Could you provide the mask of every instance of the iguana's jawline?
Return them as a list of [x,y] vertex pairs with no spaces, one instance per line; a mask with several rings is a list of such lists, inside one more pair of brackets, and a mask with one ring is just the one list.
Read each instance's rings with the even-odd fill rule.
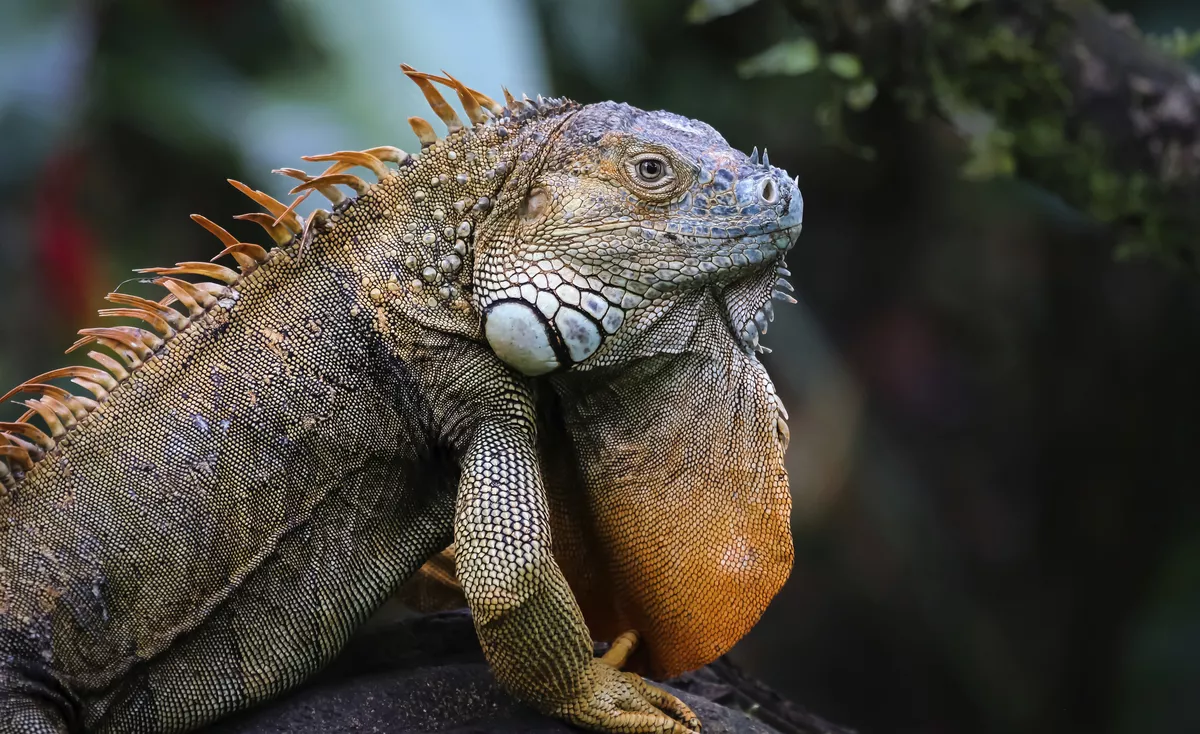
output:
[[[798,224],[767,235],[774,238],[782,234],[788,234],[789,243],[772,259],[762,264],[759,271],[741,278],[725,287],[719,296],[726,307],[728,326],[748,353],[771,351],[760,344],[760,336],[766,333],[769,324],[774,318],[773,300],[795,303],[795,299],[790,294],[792,287],[785,278],[791,274],[784,262],[787,253],[798,239],[802,226]],[[740,294],[744,291],[752,292],[759,290],[760,298],[749,311],[750,317],[742,323],[735,323],[730,296],[735,293]]]

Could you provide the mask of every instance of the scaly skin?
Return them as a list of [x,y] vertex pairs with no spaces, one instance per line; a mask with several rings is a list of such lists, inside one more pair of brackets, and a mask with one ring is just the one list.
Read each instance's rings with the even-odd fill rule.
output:
[[[414,118],[423,149],[419,157],[384,148],[336,156],[327,176],[300,185],[340,199],[334,185],[352,185],[360,194],[301,224],[276,201],[248,192],[273,213],[259,219],[281,246],[268,253],[218,231],[244,272],[187,263],[165,275],[208,275],[221,282],[198,286],[163,280],[174,295],[161,303],[115,298],[160,331],[85,331],[84,339],[117,353],[98,360],[108,373],[59,370],[15,390],[40,395],[20,423],[0,425],[0,652],[0,732],[183,732],[293,687],[332,658],[359,623],[430,556],[454,541],[458,573],[489,662],[503,686],[541,710],[600,732],[697,732],[700,724],[684,704],[619,666],[631,646],[597,660],[590,641],[637,629],[643,642],[631,663],[657,675],[703,665],[730,647],[755,621],[788,574],[791,560],[782,409],[755,353],[783,255],[799,230],[800,193],[783,172],[735,150],[703,123],[618,105],[510,101],[506,109],[456,82],[407,69],[451,131],[443,140]],[[454,87],[472,123],[464,127],[431,83]],[[43,385],[70,375],[95,394],[95,402]],[[343,173],[353,164],[373,169],[376,185]]]

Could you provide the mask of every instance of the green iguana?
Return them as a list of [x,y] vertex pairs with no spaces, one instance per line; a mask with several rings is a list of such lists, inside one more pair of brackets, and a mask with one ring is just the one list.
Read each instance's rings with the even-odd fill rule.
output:
[[[169,293],[160,300],[113,292],[103,316],[136,318],[145,325],[82,329],[79,342],[98,366],[54,369],[15,388],[30,412],[0,427],[0,720],[1,732],[175,732],[189,730],[295,686],[332,658],[358,625],[429,558],[453,542],[458,574],[494,675],[514,695],[547,713],[601,732],[696,732],[701,725],[684,704],[621,666],[660,676],[700,666],[726,651],[751,627],[786,578],[792,562],[783,409],[756,353],[784,281],[783,257],[801,229],[802,199],[796,183],[757,152],[743,155],[703,122],[609,102],[581,106],[565,99],[495,101],[451,78],[405,68],[449,130],[440,140],[426,120],[409,118],[422,146],[419,155],[388,147],[305,158],[332,164],[319,176],[281,169],[334,203],[301,221],[289,206],[232,181],[267,211],[237,217],[261,225],[279,246],[271,250],[241,240],[197,214],[241,269],[199,261],[143,270]],[[434,85],[454,89],[470,122],[463,123]],[[617,640],[606,656],[594,658],[592,639]],[[90,398],[61,387],[66,378],[88,391]],[[367,168],[377,184],[346,172]]]

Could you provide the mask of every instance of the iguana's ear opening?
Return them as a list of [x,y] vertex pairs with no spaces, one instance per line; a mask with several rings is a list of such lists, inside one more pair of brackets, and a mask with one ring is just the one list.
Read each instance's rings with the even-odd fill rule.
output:
[[549,210],[551,202],[551,196],[545,188],[538,186],[531,190],[521,204],[518,211],[520,219],[527,224],[543,219]]
[[642,360],[600,380],[595,372],[583,377],[567,375],[554,379],[556,404],[547,414],[544,438],[543,469],[551,502],[554,550],[596,639],[609,640],[630,628],[641,632],[643,643],[633,661],[635,669],[661,678],[705,665],[730,649],[755,623],[789,575],[794,554],[790,530],[790,498],[778,425],[780,419],[773,387],[761,365],[738,348],[728,330],[714,319],[713,328],[699,338],[722,348]]

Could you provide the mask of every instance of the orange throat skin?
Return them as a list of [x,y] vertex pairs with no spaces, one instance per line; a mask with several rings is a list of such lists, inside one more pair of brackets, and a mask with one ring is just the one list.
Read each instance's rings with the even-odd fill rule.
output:
[[[646,361],[603,385],[577,392],[574,385],[557,384],[567,446],[548,446],[542,458],[551,502],[555,554],[582,608],[593,638],[609,641],[629,629],[640,632],[643,640],[629,667],[655,677],[670,677],[705,665],[729,650],[756,622],[790,574],[794,553],[790,529],[791,498],[783,458],[786,439],[782,410],[766,372],[755,358],[725,343],[723,348]],[[697,339],[715,346],[732,337],[714,321]],[[675,420],[660,420],[668,410]]]

